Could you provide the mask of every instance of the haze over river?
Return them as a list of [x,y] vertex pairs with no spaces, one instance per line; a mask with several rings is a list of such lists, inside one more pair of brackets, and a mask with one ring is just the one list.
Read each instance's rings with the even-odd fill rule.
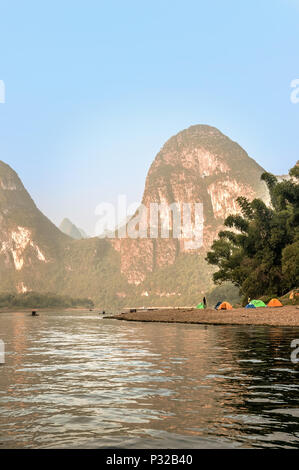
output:
[[299,328],[251,326],[215,326],[126,322],[104,319],[95,312],[79,311],[41,312],[39,317],[33,317],[28,313],[0,313],[0,337],[5,343],[5,364],[0,365],[0,447],[5,448],[101,447],[146,448],[280,447],[299,448],[299,366],[291,362],[291,341],[299,337]]

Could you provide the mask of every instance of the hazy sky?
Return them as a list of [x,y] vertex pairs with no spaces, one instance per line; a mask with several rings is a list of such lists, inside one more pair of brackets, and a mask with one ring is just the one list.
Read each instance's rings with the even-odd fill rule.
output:
[[55,1],[15,1],[5,2],[0,0],[0,78],[6,84],[6,104],[0,104],[0,159],[11,165],[18,173],[40,209],[58,225],[65,216],[92,234],[96,222],[95,207],[101,202],[115,202],[118,194],[127,194],[130,203],[141,199],[147,172],[156,154],[170,136],[194,124],[207,124],[215,126],[238,143],[265,168],[275,173],[286,173],[299,157],[298,146],[299,105],[290,103],[291,81],[299,77],[299,0],[217,0],[213,1],[191,0]]

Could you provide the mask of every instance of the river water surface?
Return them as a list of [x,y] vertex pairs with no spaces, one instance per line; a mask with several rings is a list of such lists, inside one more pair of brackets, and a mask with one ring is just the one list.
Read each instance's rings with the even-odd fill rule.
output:
[[26,313],[0,313],[0,337],[5,343],[5,364],[0,365],[0,447],[5,448],[56,448],[60,447],[101,448],[175,448],[272,447],[299,448],[299,367],[290,361],[292,339],[299,338],[299,328],[235,326],[214,326],[126,322],[104,319],[92,311],[54,313],[44,312],[35,318]]

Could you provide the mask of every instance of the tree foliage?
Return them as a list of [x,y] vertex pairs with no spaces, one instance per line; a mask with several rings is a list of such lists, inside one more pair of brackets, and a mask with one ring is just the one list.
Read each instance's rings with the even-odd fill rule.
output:
[[224,225],[231,230],[221,230],[206,257],[209,264],[217,266],[219,270],[213,275],[214,283],[219,284],[229,281],[239,288],[241,294],[245,297],[256,297],[268,294],[282,295],[289,290],[299,285],[299,230],[298,226],[299,216],[299,161],[289,174],[292,178],[281,182],[273,175],[269,173],[264,173],[261,178],[267,185],[271,200],[270,208],[261,199],[255,199],[251,202],[244,197],[239,197],[237,201],[240,208],[240,213],[236,215],[231,215],[225,220]]

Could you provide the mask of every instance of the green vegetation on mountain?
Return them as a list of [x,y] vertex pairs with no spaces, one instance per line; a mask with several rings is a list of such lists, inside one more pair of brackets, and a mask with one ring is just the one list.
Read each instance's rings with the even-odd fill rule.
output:
[[119,291],[126,291],[130,290],[126,279],[121,273],[120,264],[120,256],[106,239],[93,238],[85,240],[74,241],[67,246],[65,252],[62,267],[61,265],[63,280],[59,292],[72,296],[77,292],[84,292],[84,295],[92,298],[99,307],[104,309],[120,307],[120,303],[116,294]]
[[39,294],[41,293],[28,292],[30,293],[18,294],[0,294],[0,308],[33,308],[31,309],[40,308],[73,308],[77,307],[86,308],[92,308],[94,305],[91,299],[83,298],[72,298],[69,296],[61,296],[56,294],[50,293]]
[[266,182],[271,198],[271,207],[267,207],[261,199],[255,199],[250,203],[244,196],[237,199],[241,211],[241,215],[232,215],[226,218],[224,225],[232,229],[219,232],[219,238],[215,240],[206,258],[208,263],[219,268],[213,275],[214,282],[219,285],[225,281],[230,281],[240,289],[240,293],[244,296],[244,302],[249,297],[253,298],[269,294],[281,296],[299,285],[299,168],[298,163],[290,172],[291,180],[285,180],[279,183],[275,176],[269,173],[263,173],[261,178]]
[[122,306],[130,307],[167,306],[188,306],[197,305],[200,299],[205,295],[213,288],[212,278],[213,268],[207,267],[203,257],[197,253],[191,254],[183,253],[178,256],[173,265],[162,267],[149,273],[145,281],[140,286],[131,286],[125,290],[126,294],[126,298],[122,301]]

